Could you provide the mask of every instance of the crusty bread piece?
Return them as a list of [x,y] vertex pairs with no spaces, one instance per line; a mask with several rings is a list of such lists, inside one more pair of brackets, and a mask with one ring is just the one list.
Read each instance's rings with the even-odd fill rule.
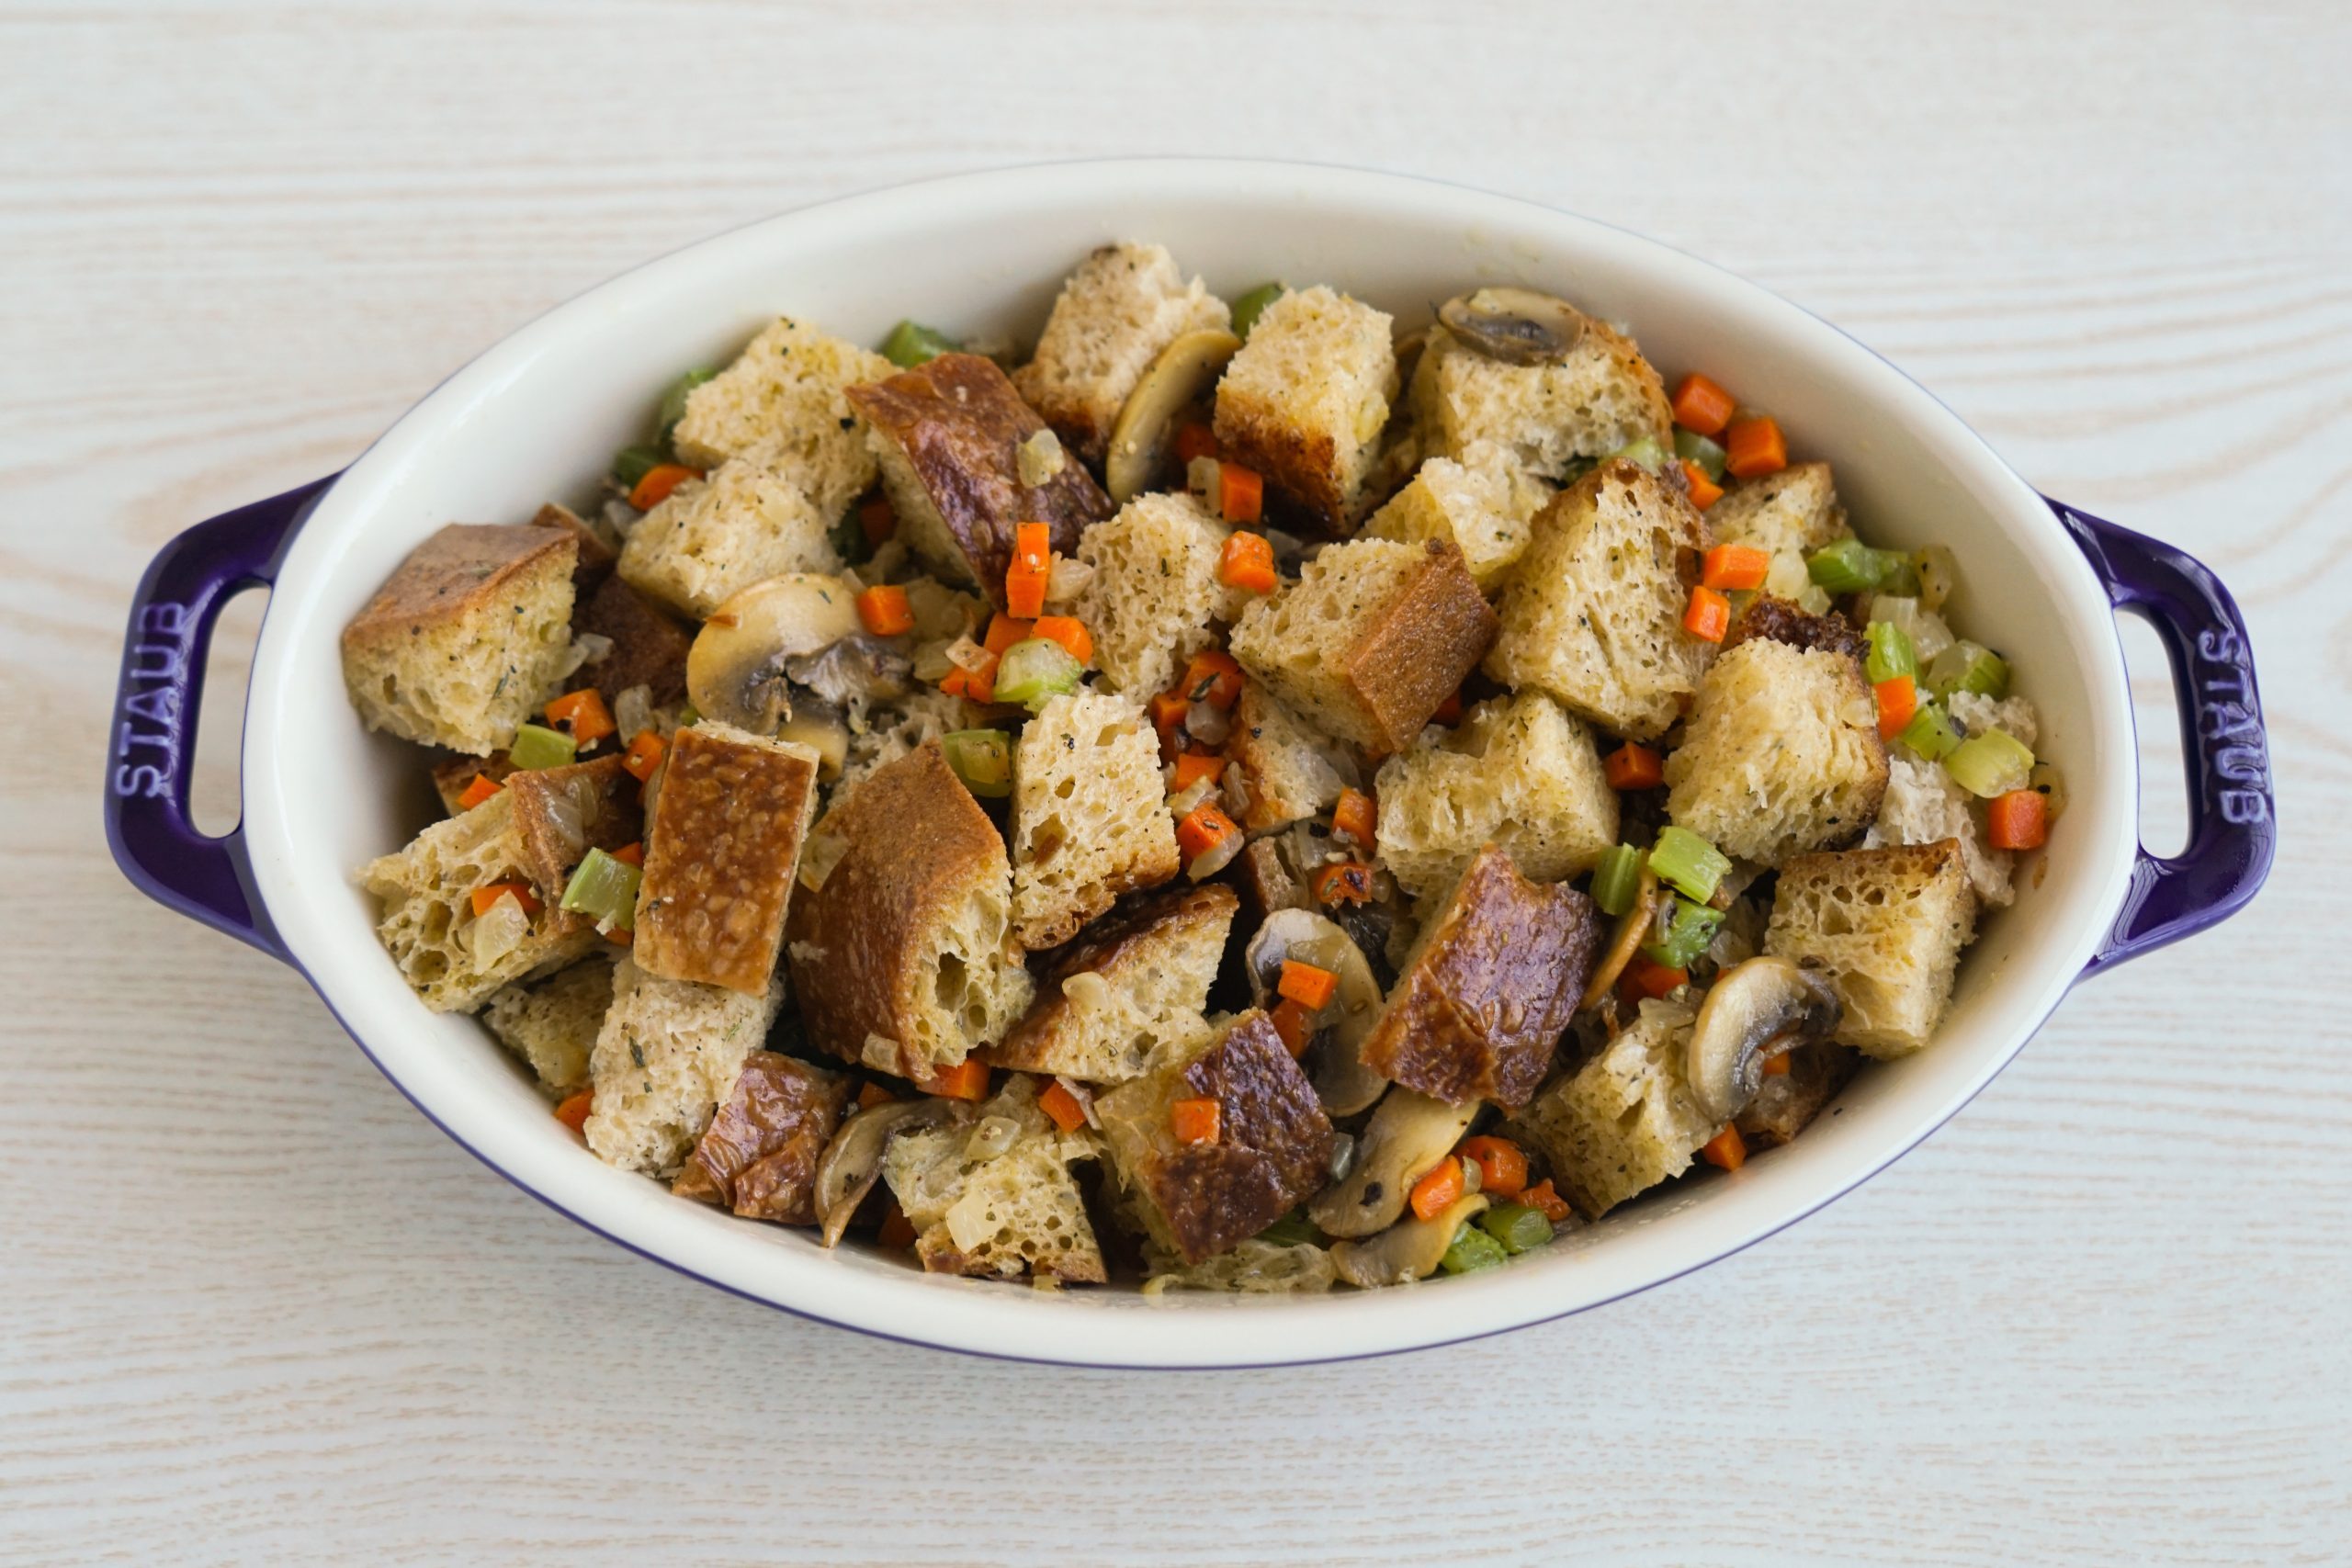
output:
[[1091,631],[1098,665],[1112,685],[1141,698],[1167,690],[1187,660],[1213,640],[1212,622],[1237,617],[1249,596],[1221,581],[1218,571],[1221,551],[1230,531],[1189,493],[1153,493],[1136,497],[1111,518],[1084,531],[1076,558],[1095,570],[1071,610]]
[[[592,847],[610,852],[644,837],[639,783],[627,772],[617,752],[587,761],[509,773],[504,792],[513,801],[514,829],[520,842],[523,863],[540,897],[551,907],[560,902],[571,873]],[[563,912],[558,917],[568,929],[586,920],[582,914]]]
[[[1114,1167],[1152,1239],[1191,1265],[1256,1235],[1327,1182],[1334,1132],[1311,1084],[1287,1051],[1266,1012],[1253,1009],[1191,1044],[1168,1052],[1148,1075],[1102,1095],[1095,1105]],[[1178,1099],[1213,1099],[1219,1105],[1219,1137],[1215,1143],[1179,1144],[1170,1129],[1170,1107]]]
[[1264,309],[1217,384],[1214,432],[1232,459],[1256,470],[1299,510],[1306,525],[1329,537],[1349,534],[1371,500],[1366,484],[1398,385],[1389,315],[1322,286],[1285,293]]
[[[875,462],[857,415],[845,396],[848,387],[890,376],[895,367],[885,357],[782,316],[760,333],[725,370],[691,392],[672,440],[682,461],[709,470],[737,458],[769,470],[808,498],[822,527],[835,520],[875,481]],[[773,570],[838,570],[813,565]]]
[[729,1209],[736,1215],[793,1224],[814,1224],[819,1218],[814,1206],[815,1174],[820,1159],[842,1119],[851,1086],[845,1077],[784,1055],[755,1049],[747,1054],[740,1072],[674,1181],[673,1190],[680,1196]]
[[1030,1003],[1032,986],[1011,932],[1011,871],[999,830],[953,772],[934,739],[874,772],[811,831],[810,845],[840,850],[840,857],[813,892],[806,885],[793,901],[787,925],[789,967],[804,1021],[815,1045],[850,1061],[914,1077],[961,1062],[969,1052],[999,1040]]
[[1476,441],[1491,441],[1509,450],[1524,468],[1545,479],[1559,480],[1577,459],[1604,457],[1645,436],[1668,445],[1672,413],[1660,379],[1632,339],[1589,316],[1577,347],[1562,364],[1512,365],[1481,354],[1442,326],[1431,328],[1408,394],[1424,457],[1459,457]]
[[1231,768],[1238,768],[1242,805],[1227,804],[1238,823],[1250,833],[1267,831],[1315,816],[1334,805],[1355,774],[1354,761],[1258,683],[1246,682],[1235,707],[1225,751]]
[[1482,440],[1466,445],[1459,457],[1434,457],[1423,462],[1412,479],[1365,522],[1363,536],[1411,543],[1432,539],[1458,546],[1472,574],[1483,591],[1492,592],[1524,551],[1532,533],[1532,518],[1551,500],[1552,487],[1521,468],[1513,454],[1497,443]]
[[1687,1169],[1694,1154],[1718,1131],[1688,1087],[1684,1064],[1694,1010],[1676,1001],[1644,1000],[1634,1020],[1578,1070],[1549,1084],[1514,1118],[1513,1131],[1543,1151],[1562,1195],[1587,1219],[1597,1219],[1617,1204]]
[[700,479],[684,481],[637,524],[622,550],[616,570],[628,583],[701,621],[740,590],[770,577],[789,572],[839,573],[842,564],[830,539],[830,515],[781,470],[739,458]]
[[675,1173],[707,1128],[719,1101],[729,1092],[748,1054],[761,1045],[779,1010],[785,991],[780,978],[759,996],[650,975],[625,957],[615,965],[613,998],[592,1055],[593,1107],[583,1130],[590,1149],[612,1166],[666,1178]]
[[1101,464],[1120,411],[1152,362],[1168,344],[1185,332],[1228,327],[1231,312],[1196,276],[1188,284],[1165,245],[1125,242],[1098,247],[1069,275],[1056,300],[1031,362],[1014,373],[1014,385],[1069,447],[1087,462]]
[[559,967],[593,949],[598,942],[594,932],[565,920],[550,901],[527,917],[511,894],[478,918],[469,901],[473,890],[502,883],[531,881],[522,838],[516,828],[513,791],[504,788],[475,808],[431,825],[401,850],[370,863],[361,873],[363,886],[381,903],[377,935],[425,1006],[435,1011],[472,1011],[504,985]]
[[560,502],[548,502],[530,519],[530,526],[560,530],[572,537],[578,549],[574,569],[575,604],[583,603],[598,585],[608,579],[617,558],[618,536],[609,524],[602,521],[593,524]]
[[616,575],[606,577],[576,610],[574,632],[605,637],[614,645],[610,653],[583,665],[565,683],[568,690],[593,688],[605,694],[608,702],[621,692],[645,685],[650,702],[656,706],[677,705],[686,698],[685,662],[693,639],[692,633],[652,600]]
[[1243,897],[1253,926],[1279,909],[1317,908],[1306,885],[1284,852],[1287,835],[1277,835],[1252,840],[1235,861],[1236,883]]
[[1759,638],[1743,642],[1717,658],[1704,677],[1681,744],[1665,761],[1668,817],[1730,854],[1774,867],[1801,852],[1858,841],[1875,815],[1888,778],[1887,750],[1877,731],[1875,703],[1860,663],[1849,655]]
[[1850,1078],[1857,1067],[1856,1054],[1849,1047],[1826,1040],[1798,1044],[1789,1055],[1787,1072],[1764,1077],[1757,1094],[1735,1119],[1735,1124],[1750,1152],[1771,1148],[1792,1141]]
[[990,1065],[1104,1084],[1125,1083],[1144,1073],[1157,1051],[1205,1032],[1204,1013],[1239,901],[1231,889],[1213,883],[1159,891],[1090,925],[1079,940],[1055,955],[1029,1011],[999,1044],[983,1053]]
[[571,668],[571,628],[577,543],[567,531],[531,526],[449,525],[419,546],[343,630],[341,647],[345,689],[365,724],[408,739],[479,756],[503,747]]
[[807,746],[753,735],[710,719],[674,734],[665,752],[648,818],[632,953],[640,967],[651,974],[755,994],[765,992],[776,964],[802,845],[817,798],[818,754]]
[[1377,778],[1378,852],[1401,886],[1418,897],[1441,891],[1463,873],[1484,844],[1502,844],[1523,873],[1537,881],[1562,881],[1589,871],[1618,840],[1620,809],[1618,795],[1609,786],[1592,734],[1583,723],[1539,691],[1481,701],[1455,728],[1427,728],[1416,745],[1384,762]]
[[1705,513],[1709,530],[1717,542],[1746,544],[1775,553],[1810,554],[1849,533],[1845,509],[1838,501],[1829,463],[1815,461],[1792,465],[1776,473],[1731,484]]
[[877,382],[850,388],[848,397],[869,423],[869,442],[880,462],[882,483],[898,519],[899,539],[951,583],[971,582],[999,610],[1004,607],[1004,581],[1021,522],[1045,523],[1055,552],[1071,556],[1085,527],[1113,514],[1113,504],[1080,463],[1066,462],[1039,486],[1023,484],[1016,450],[1046,426],[993,360],[953,352]]
[[1360,1047],[1363,1065],[1394,1082],[1453,1105],[1484,1098],[1507,1108],[1525,1104],[1548,1073],[1556,1042],[1577,1009],[1600,940],[1600,913],[1587,895],[1561,884],[1539,885],[1521,875],[1507,852],[1492,844],[1483,848],[1426,919],[1381,1012]]
[[2005,908],[2014,901],[2015,852],[1988,846],[1973,799],[1939,764],[1905,754],[1890,753],[1887,786],[1876,817],[1863,840],[1863,848],[1929,844],[1951,839],[1959,843],[1969,883],[1982,905]]
[[1327,547],[1304,566],[1300,581],[1247,606],[1233,629],[1230,650],[1249,672],[1322,731],[1375,751],[1403,750],[1475,666],[1495,637],[1497,621],[1454,547],[1434,541],[1417,545],[1362,539]]
[[1809,611],[1800,604],[1766,592],[1754,598],[1730,626],[1722,647],[1724,651],[1758,637],[1802,649],[1820,649],[1860,660],[1867,655],[1867,639],[1863,630],[1835,610]]
[[481,1016],[493,1035],[532,1068],[544,1090],[557,1100],[589,1086],[591,1055],[613,992],[612,962],[601,954],[593,954],[533,985],[509,984],[490,997]]
[[1126,892],[1163,883],[1182,870],[1172,816],[1166,808],[1158,736],[1136,699],[1084,687],[1052,698],[1023,729],[1014,750],[1011,852],[1013,872],[1012,904],[1014,936],[1031,950],[1058,946]]
[[1957,840],[1946,840],[1933,844],[1812,853],[1792,858],[1780,871],[1765,951],[1820,968],[1844,1005],[1844,1017],[1833,1038],[1882,1060],[1905,1055],[1927,1046],[1950,998],[1960,953],[1973,936],[1975,907]]
[[1499,600],[1500,628],[1484,668],[1507,686],[1541,688],[1600,727],[1630,739],[1653,740],[1679,716],[1713,648],[1681,626],[1698,553],[1708,546],[1705,526],[1684,495],[1630,460],[1603,463],[1557,497],[1536,517],[1529,547],[1511,570]]
[[1099,1141],[1085,1128],[1065,1135],[1036,1104],[1037,1079],[1014,1074],[996,1095],[981,1105],[975,1122],[902,1134],[890,1142],[883,1160],[883,1177],[917,1235],[916,1249],[926,1271],[996,1277],[1048,1277],[1067,1282],[1101,1283],[1107,1278],[1102,1253],[1070,1168],[1076,1161],[1099,1158]]

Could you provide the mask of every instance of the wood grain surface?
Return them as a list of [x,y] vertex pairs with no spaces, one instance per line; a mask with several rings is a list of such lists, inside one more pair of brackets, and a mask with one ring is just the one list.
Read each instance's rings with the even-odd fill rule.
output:
[[[2352,1552],[2352,978],[2341,947],[2352,836],[2352,17],[2341,4],[1525,6],[1495,5],[702,3],[70,4],[0,4],[0,1561],[931,1562],[2316,1562]],[[865,1340],[737,1302],[598,1242],[481,1168],[410,1110],[291,972],[141,900],[108,863],[96,802],[123,604],[144,561],[180,527],[340,466],[451,368],[539,310],[649,255],[807,200],[959,169],[1107,152],[1287,155],[1426,174],[1580,209],[1725,263],[1832,319],[1925,381],[2042,489],[2188,547],[2227,576],[2256,627],[2285,834],[2278,875],[2236,922],[2082,988],[1992,1089],[1919,1151],[1819,1216],[1720,1266],[1577,1319],[1442,1352],[1297,1371],[1144,1377],[1001,1366]],[[2177,750],[2162,664],[2133,637],[2152,842],[2180,832]],[[215,823],[234,811],[232,701],[215,701],[198,786]],[[213,685],[240,677],[232,633]]]

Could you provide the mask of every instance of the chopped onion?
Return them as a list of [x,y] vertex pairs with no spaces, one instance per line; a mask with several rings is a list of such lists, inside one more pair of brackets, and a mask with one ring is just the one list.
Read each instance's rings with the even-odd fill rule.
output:
[[1184,721],[1184,729],[1190,738],[1213,750],[1222,747],[1229,736],[1231,724],[1230,715],[1203,701],[1193,701],[1188,706]]
[[1106,1008],[1112,999],[1108,981],[1098,971],[1081,970],[1066,976],[1060,983],[1063,995],[1072,1005],[1083,1010]]
[[1169,803],[1171,813],[1180,822],[1214,793],[1216,787],[1214,779],[1204,778],[1195,781],[1182,793],[1171,797]]
[[1016,466],[1021,485],[1034,489],[1046,484],[1063,471],[1068,462],[1063,448],[1053,430],[1047,428],[1040,430],[1019,445],[1016,449]]
[[476,970],[487,972],[518,947],[529,934],[529,919],[516,897],[511,892],[502,895],[487,911],[473,919],[467,938]]
[[1920,582],[1920,602],[1927,610],[1939,612],[1957,586],[1957,563],[1955,554],[1947,547],[1933,545],[1923,548],[1916,558]]
[[1081,595],[1096,575],[1096,568],[1091,564],[1057,553],[1053,556],[1046,598],[1049,604],[1070,604]]
[[1237,857],[1244,846],[1246,835],[1236,830],[1194,859],[1186,869],[1190,880],[1198,883],[1219,873]]
[[603,519],[624,542],[644,514],[619,497],[607,498],[603,510]]
[[922,644],[918,648],[911,661],[911,674],[919,682],[934,685],[957,667],[950,653],[951,643],[943,639]]
[[1331,1152],[1327,1167],[1331,1181],[1345,1180],[1354,1168],[1358,1146],[1354,1134],[1338,1131],[1334,1135]]
[[991,1160],[1004,1154],[1020,1136],[1021,1123],[1010,1116],[990,1115],[981,1118],[966,1144],[965,1158],[973,1161]]
[[820,830],[811,833],[802,846],[797,871],[797,878],[801,885],[812,893],[820,892],[831,873],[846,853],[849,844],[846,838]]
[[655,724],[649,685],[639,684],[624,689],[614,699],[612,710],[617,733],[627,740],[650,728],[655,728]]
[[971,1253],[990,1238],[997,1228],[989,1217],[989,1202],[983,1189],[975,1189],[968,1191],[946,1211],[944,1220],[951,1240],[959,1252]]
[[1195,496],[1207,499],[1215,511],[1215,502],[1219,492],[1220,465],[1216,458],[1205,456],[1192,458],[1187,467],[1187,487]]
[[989,668],[997,656],[989,653],[984,647],[967,634],[957,638],[945,649],[946,657],[953,665],[968,672],[977,672]]

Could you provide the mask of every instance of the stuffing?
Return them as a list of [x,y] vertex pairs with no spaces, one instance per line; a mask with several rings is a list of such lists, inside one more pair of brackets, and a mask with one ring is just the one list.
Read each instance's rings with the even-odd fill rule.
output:
[[1265,307],[1217,386],[1214,426],[1216,435],[1232,459],[1254,469],[1299,511],[1306,526],[1329,537],[1344,536],[1363,514],[1381,435],[1398,386],[1389,315],[1326,288],[1287,292]]
[[1480,849],[1490,841],[1507,848],[1522,873],[1539,881],[1562,881],[1588,872],[1619,839],[1619,798],[1608,784],[1594,737],[1584,724],[1538,691],[1480,702],[1453,730],[1430,727],[1413,747],[1383,763],[1376,784],[1379,853],[1401,886],[1417,897],[1441,891],[1464,870]]
[[1195,277],[1187,283],[1166,246],[1123,242],[1096,248],[1064,282],[1030,362],[1012,376],[1016,388],[1073,452],[1088,463],[1102,463],[1119,412],[1153,361],[1175,338],[1188,332],[1228,327],[1231,311]]
[[1767,952],[1819,968],[1837,992],[1845,1012],[1834,1039],[1880,1059],[1905,1055],[1927,1046],[1949,1002],[1960,953],[1973,935],[1974,900],[1956,840],[1930,844],[1814,853],[1796,857],[1781,868],[1766,939]]

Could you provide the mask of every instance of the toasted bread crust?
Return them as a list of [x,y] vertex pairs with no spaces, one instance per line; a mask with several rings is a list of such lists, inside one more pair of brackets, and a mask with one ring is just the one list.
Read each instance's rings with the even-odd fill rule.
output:
[[842,1118],[850,1088],[847,1077],[780,1054],[755,1049],[745,1057],[740,1076],[673,1182],[673,1193],[728,1209],[737,1215],[794,1224],[815,1224],[814,1192],[816,1166]]
[[414,549],[343,631],[345,652],[410,637],[412,628],[456,622],[506,596],[514,581],[560,556],[567,573],[576,567],[579,545],[570,532],[526,525],[449,525]]
[[[636,780],[626,772],[617,754],[555,768],[509,773],[505,786],[514,798],[514,822],[525,864],[544,902],[557,905],[571,874],[589,848],[615,851],[643,837],[643,818]],[[586,923],[582,915],[557,910],[558,920],[567,931]],[[562,822],[575,819],[583,838],[575,848]],[[570,807],[559,818],[559,805]]]
[[1216,427],[1217,437],[1234,460],[1260,472],[1281,495],[1294,504],[1290,520],[1302,524],[1311,536],[1325,538],[1343,538],[1351,532],[1350,498],[1337,480],[1338,451],[1336,440],[1329,432],[1305,430],[1290,422],[1253,409],[1219,412]]
[[612,653],[580,669],[567,684],[571,691],[593,687],[610,699],[633,687],[643,685],[655,706],[680,704],[686,696],[685,664],[693,635],[641,592],[614,575],[596,586],[575,615],[574,633],[600,635],[614,643]]
[[1792,603],[1768,593],[1758,596],[1735,624],[1722,645],[1725,652],[1744,642],[1758,639],[1776,641],[1804,649],[1817,649],[1844,654],[1858,660],[1866,655],[1867,638],[1850,621],[1834,610],[1822,615],[1812,615]]
[[645,859],[632,955],[648,973],[754,994],[765,992],[776,965],[802,842],[815,798],[817,764],[814,753],[741,734],[698,727],[679,731],[668,746],[646,831]]
[[1136,970],[1159,964],[1169,951],[1214,938],[1221,942],[1238,908],[1239,899],[1230,888],[1212,882],[1149,894],[1092,922],[1077,940],[1056,953],[1032,1008],[1004,1039],[986,1054],[994,1066],[1041,1073],[1064,1072],[1071,1037],[1085,1031],[1080,1010],[1065,992],[1061,983],[1079,974],[1096,974],[1115,989],[1133,986]]
[[573,574],[576,600],[584,600],[591,591],[610,575],[618,558],[617,552],[585,520],[560,502],[548,502],[532,517],[530,526],[560,530],[573,537],[578,550]]
[[1497,636],[1499,622],[1472,577],[1457,547],[1431,540],[1426,544],[1426,558],[1344,656],[1347,682],[1379,735],[1378,750],[1402,751],[1483,658]]

